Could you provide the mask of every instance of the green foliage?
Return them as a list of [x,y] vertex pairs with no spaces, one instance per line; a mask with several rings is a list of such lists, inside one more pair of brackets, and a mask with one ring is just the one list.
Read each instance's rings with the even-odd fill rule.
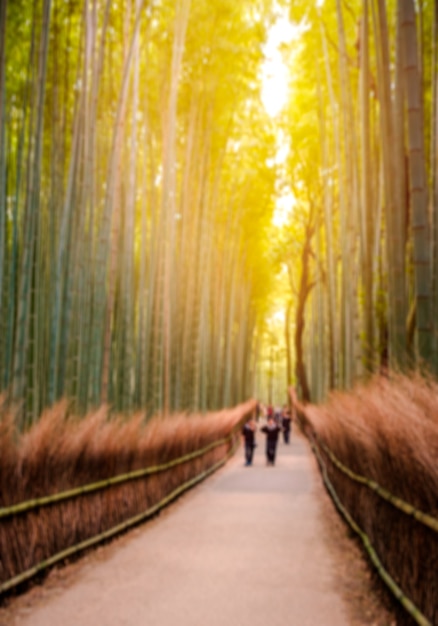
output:
[[[115,3],[104,0],[52,0],[50,19],[43,27],[42,7],[31,0],[8,2],[6,25],[6,66],[7,186],[10,199],[5,224],[5,277],[0,305],[8,336],[0,346],[0,376],[9,394],[23,406],[23,425],[35,420],[45,406],[66,394],[80,411],[107,400],[115,409],[128,411],[146,406],[150,413],[167,409],[207,409],[237,402],[251,394],[250,362],[254,330],[272,286],[270,244],[277,170],[269,164],[275,153],[275,131],[261,104],[260,68],[263,61],[262,47],[276,11],[268,0],[239,4],[230,0],[191,2],[187,31],[183,32],[183,1],[153,3],[125,0]],[[36,150],[38,98],[43,93],[41,149]],[[42,41],[49,43],[46,74],[38,71]],[[181,71],[175,69],[174,38],[182,35]],[[29,198],[38,189],[38,202],[29,205]],[[141,16],[137,39],[135,29],[137,10]],[[176,94],[176,107],[169,100]],[[35,208],[29,221],[29,206]]]
[[[291,43],[287,52],[292,64],[291,99],[282,125],[290,144],[287,166],[290,184],[295,197],[294,224],[288,228],[290,234],[280,246],[279,257],[286,259],[291,270],[291,287],[296,290],[302,274],[300,255],[304,245],[303,229],[298,225],[314,220],[315,228],[312,244],[312,279],[318,286],[309,300],[306,336],[309,373],[320,376],[314,364],[322,361],[330,374],[329,387],[350,386],[354,380],[387,365],[402,369],[414,361],[433,368],[437,353],[436,336],[430,312],[437,302],[436,257],[432,265],[429,251],[436,248],[436,193],[426,220],[423,199],[436,190],[436,128],[431,128],[431,120],[436,114],[436,95],[433,91],[433,6],[429,1],[416,6],[409,0],[349,1],[327,0],[319,5],[297,2],[290,7],[291,20],[300,25],[300,37]],[[401,55],[397,43],[398,13],[404,7],[413,18],[402,18]],[[412,310],[417,311],[415,356],[410,345]],[[366,6],[368,13],[368,33],[364,35],[363,25]],[[312,385],[315,390],[321,381],[314,379]],[[410,183],[405,182],[409,170],[412,177]],[[414,33],[419,35],[419,46],[415,42]],[[317,345],[313,338],[322,334]]]

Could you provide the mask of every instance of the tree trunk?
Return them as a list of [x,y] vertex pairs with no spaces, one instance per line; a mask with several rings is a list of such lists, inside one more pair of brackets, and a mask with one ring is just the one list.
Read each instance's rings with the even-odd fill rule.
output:
[[296,363],[296,375],[298,384],[301,390],[301,396],[304,402],[310,402],[311,397],[306,368],[304,360],[304,349],[303,345],[305,324],[305,308],[307,299],[314,285],[311,281],[309,274],[310,270],[309,266],[311,253],[311,244],[314,228],[309,222],[306,227],[305,238],[301,258],[301,273],[300,284],[298,294],[298,301],[296,313],[295,341]]
[[419,358],[426,364],[430,364],[432,353],[433,342],[431,312],[431,284],[430,231],[427,207],[428,200],[423,128],[424,124],[422,85],[419,63],[415,12],[413,0],[399,0],[403,48],[403,62],[405,82],[405,95],[407,108],[409,156],[410,191],[412,210],[412,232],[414,248],[413,252],[415,279],[416,317],[416,323]]

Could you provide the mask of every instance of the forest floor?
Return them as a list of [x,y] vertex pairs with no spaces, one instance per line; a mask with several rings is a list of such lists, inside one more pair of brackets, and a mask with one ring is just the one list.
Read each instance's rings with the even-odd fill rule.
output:
[[244,467],[242,447],[227,465],[200,486],[183,496],[155,519],[64,567],[53,569],[42,585],[35,585],[21,596],[9,600],[0,610],[0,626],[46,626],[56,624],[64,626],[186,626],[282,626],[293,624],[304,626],[395,626],[396,620],[374,587],[373,578],[358,547],[339,518],[322,485],[317,467],[307,442],[294,432],[290,446],[280,443],[275,467],[265,467],[263,434],[259,434],[253,467]]

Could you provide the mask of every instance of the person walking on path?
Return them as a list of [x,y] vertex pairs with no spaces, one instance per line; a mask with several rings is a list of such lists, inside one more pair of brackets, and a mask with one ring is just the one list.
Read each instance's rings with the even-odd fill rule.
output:
[[261,431],[266,434],[266,456],[268,465],[274,465],[275,461],[276,451],[279,433],[281,431],[281,427],[276,423],[274,416],[270,416],[266,425],[261,428]]
[[291,425],[291,417],[290,410],[286,407],[285,407],[282,414],[282,425],[284,442],[285,444],[289,444],[290,439]]
[[256,422],[252,416],[245,424],[242,429],[242,434],[244,438],[245,446],[245,465],[248,466],[252,465],[253,456],[256,445],[255,439],[256,427]]

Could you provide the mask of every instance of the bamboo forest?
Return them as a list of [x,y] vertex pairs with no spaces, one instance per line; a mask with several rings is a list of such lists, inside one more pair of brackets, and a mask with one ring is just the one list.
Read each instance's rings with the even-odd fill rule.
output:
[[438,367],[438,219],[436,6],[426,0],[335,0],[312,2],[205,0],[2,0],[0,18],[0,381],[8,400],[20,404],[22,425],[33,423],[45,408],[66,396],[80,413],[105,402],[125,413],[143,407],[150,413],[217,409],[263,394],[284,396],[287,385],[296,384],[303,400],[322,401],[330,389],[345,389],[379,371],[420,369],[435,374]]
[[[76,619],[76,608],[86,606],[74,599],[73,620],[45,616],[33,624],[240,624],[264,623],[272,612],[260,582],[260,545],[279,582],[291,581],[293,599],[308,604],[282,623],[347,626],[329,604],[316,619],[317,595],[326,585],[322,544],[328,539],[341,554],[332,588],[369,605],[354,610],[370,619],[354,626],[438,625],[438,504],[438,1],[426,0],[0,0],[0,624],[27,624],[2,613],[2,597],[38,583],[54,567],[148,520],[180,495],[222,468],[162,521],[151,524],[153,534],[193,505],[194,521],[174,522],[180,533],[191,530],[170,560],[176,532],[137,564],[139,572],[151,566],[151,580],[136,584],[120,571],[124,592],[141,590],[139,619],[117,621],[115,615]],[[247,594],[229,573],[240,574],[262,608],[256,619],[231,612],[233,593]],[[182,603],[198,593],[220,621],[196,618]],[[168,562],[177,563],[178,581],[173,588],[164,574],[159,594],[148,593]],[[206,559],[215,545],[224,550],[205,566],[191,560],[205,548]],[[374,578],[392,597],[379,610]],[[172,622],[151,615],[163,598],[164,611],[176,611]],[[361,574],[356,548],[375,573]],[[93,597],[118,598],[104,583]],[[211,579],[220,581],[222,591],[202,592]],[[229,548],[232,537],[244,557]],[[163,591],[177,589],[171,602]]]

